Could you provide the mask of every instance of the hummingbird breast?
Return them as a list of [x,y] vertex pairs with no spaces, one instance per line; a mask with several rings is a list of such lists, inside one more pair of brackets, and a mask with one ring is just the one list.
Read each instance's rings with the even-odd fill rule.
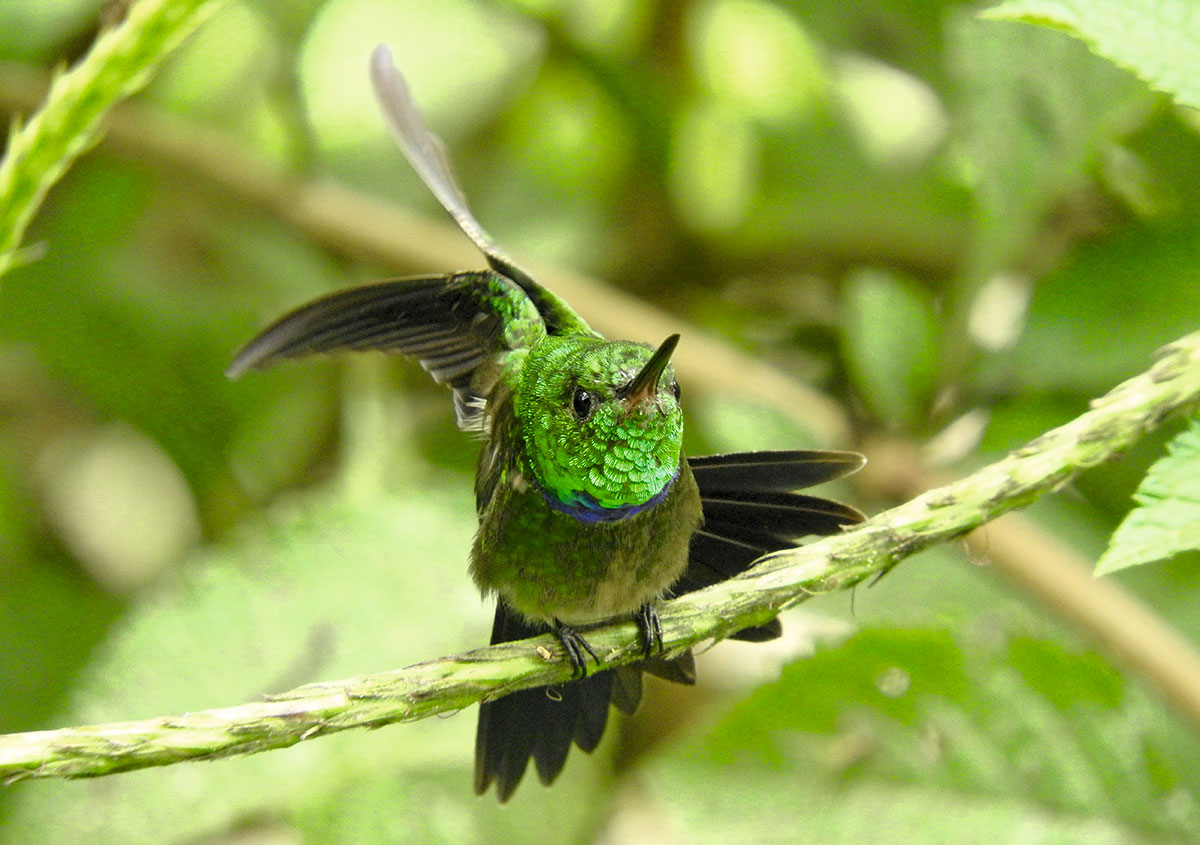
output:
[[503,473],[481,517],[472,552],[471,573],[481,592],[494,593],[530,620],[551,623],[555,620],[577,624],[628,614],[663,594],[681,575],[687,565],[689,540],[700,524],[702,515],[698,489],[686,461],[681,458],[678,476],[660,502],[627,518],[609,522],[588,522],[550,507],[540,491],[521,478],[518,466]]

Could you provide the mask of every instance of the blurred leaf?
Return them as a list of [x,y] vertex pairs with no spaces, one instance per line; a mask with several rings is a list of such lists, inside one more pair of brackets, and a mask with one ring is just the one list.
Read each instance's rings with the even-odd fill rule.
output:
[[56,58],[55,53],[65,39],[85,37],[96,24],[97,18],[106,0],[75,0],[75,2],[0,3],[0,54],[17,61],[51,61]]
[[538,82],[507,108],[501,135],[486,139],[491,178],[471,192],[474,209],[501,241],[511,248],[576,267],[604,266],[620,248],[625,220],[613,220],[612,207],[645,140],[632,136],[627,104],[614,100],[614,91],[604,86],[610,79],[589,75],[566,63],[548,63],[540,72]]
[[1126,141],[1127,147],[1116,150],[1116,165],[1107,168],[1107,176],[1114,190],[1126,197],[1132,188],[1138,199],[1129,203],[1140,214],[1151,218],[1172,215],[1200,216],[1200,193],[1191,188],[1200,182],[1200,134],[1189,120],[1186,111],[1170,107],[1161,107],[1152,114],[1150,120]]
[[[438,134],[451,139],[496,110],[504,92],[522,65],[535,67],[540,49],[540,33],[513,16],[464,0],[330,0],[324,3],[310,26],[299,57],[301,83],[307,112],[319,141],[334,155],[361,146],[365,136],[383,142],[386,132],[367,75],[367,61],[372,49],[381,42],[390,45],[426,118]],[[369,174],[378,181],[378,171]]]
[[110,624],[117,620],[124,605],[75,572],[61,553],[42,553],[31,561],[6,559],[0,581],[0,664],[6,668],[0,681],[0,731],[9,732],[62,726],[50,723],[63,698],[74,685]]
[[[310,681],[384,670],[484,643],[489,618],[465,572],[474,520],[468,483],[443,484],[426,477],[405,497],[383,494],[362,499],[327,490],[277,506],[266,518],[189,561],[180,580],[147,594],[116,629],[100,655],[83,674],[63,724],[132,719],[239,703]],[[226,832],[250,818],[277,819],[312,830],[393,830],[392,841],[438,841],[433,832],[454,833],[456,841],[484,841],[503,815],[494,801],[476,799],[470,788],[472,713],[373,732],[353,731],[281,751],[202,765],[191,764],[82,782],[32,783],[14,793],[6,835],[17,841],[193,841]],[[529,785],[525,823],[537,822],[553,840],[574,839],[594,811],[595,768],[577,760],[551,802],[541,801],[536,784]]]
[[841,106],[855,131],[858,144],[874,164],[893,170],[912,168],[930,160],[945,140],[948,121],[943,104],[934,91],[920,80],[888,65],[854,56],[845,56],[836,63],[837,89]]
[[818,105],[825,97],[824,89],[828,76],[821,56],[798,19],[773,3],[762,0],[714,0],[697,6],[696,15],[690,15],[688,36],[699,79],[723,104],[763,121],[786,121]]
[[245,2],[229,4],[191,38],[186,41],[147,88],[145,96],[166,108],[197,122],[208,121],[223,113],[233,116],[249,111],[250,107],[261,100],[266,82],[282,60],[272,36],[270,23],[261,12]]
[[17,469],[27,457],[15,453],[8,442],[0,441],[0,621],[0,665],[6,668],[0,675],[0,732],[41,729],[89,657],[97,641],[120,610],[122,604],[74,571],[64,555],[34,533],[40,514],[32,494],[30,478],[18,476]]
[[1144,367],[1158,347],[1194,329],[1200,309],[1200,290],[1195,269],[1200,263],[1200,220],[1186,218],[1145,225],[1132,224],[1080,247],[1071,260],[1039,282],[1029,306],[1026,328],[1010,355],[997,357],[989,366],[1005,366],[1005,379],[1019,389],[1074,390],[1086,396],[1101,393]]
[[198,542],[200,533],[194,498],[178,469],[153,441],[126,424],[114,424],[93,430],[73,431],[49,441],[36,466],[42,502],[48,522],[92,578],[116,594],[128,593],[150,582]]
[[[998,458],[1001,454],[1024,444],[1050,429],[1067,422],[1079,414],[1081,407],[1081,397],[1060,392],[1046,392],[1018,391],[1012,398],[996,400],[990,409],[987,429],[980,445],[982,449]],[[995,378],[1000,379],[1007,376],[1007,371]]]
[[1129,130],[1148,102],[1148,94],[1138,80],[1062,33],[1015,23],[961,16],[951,26],[950,55],[958,80],[959,133],[980,208],[974,222],[976,235],[971,270],[980,279],[1008,266],[1044,223],[1044,215],[1065,192],[1078,188],[1106,142]]
[[[8,343],[29,349],[55,391],[63,393],[82,415],[126,422],[161,445],[183,472],[205,513],[211,505],[204,500],[219,487],[223,497],[230,492],[221,482],[231,441],[246,439],[238,424],[274,403],[276,395],[304,387],[317,397],[331,382],[295,368],[233,386],[222,375],[234,351],[270,313],[329,288],[335,267],[316,247],[297,240],[285,227],[227,207],[220,212],[150,169],[132,168],[110,158],[91,158],[69,175],[34,228],[50,245],[45,259],[15,271],[7,278],[0,310],[0,335]],[[298,456],[312,454],[298,442],[321,435],[320,426],[304,425],[320,415],[315,412],[285,420],[270,436],[296,442],[291,451]]]
[[755,450],[820,448],[812,434],[796,421],[795,417],[786,415],[773,408],[749,401],[734,401],[720,395],[703,394],[698,396],[686,395],[684,399],[688,423],[685,429],[685,446],[692,443],[702,444],[698,449],[684,449],[690,454],[705,454]]
[[1162,560],[1184,551],[1200,549],[1200,418],[1194,418],[1189,428],[1177,436],[1168,446],[1168,454],[1156,462],[1142,481],[1135,496],[1138,506],[1132,510],[1118,528],[1109,547],[1097,563],[1097,575],[1107,574],[1131,566]]
[[24,124],[14,122],[0,166],[0,276],[23,258],[18,252],[25,230],[51,187],[100,136],[102,120],[112,106],[143,88],[162,61],[219,5],[213,0],[144,0],[120,25],[101,31],[82,59],[54,79],[41,107]]
[[1200,822],[1200,776],[1193,763],[1200,750],[1195,737],[1161,718],[1154,706],[1095,654],[1070,652],[1053,642],[1015,637],[998,648],[992,635],[965,647],[947,632],[936,630],[866,630],[838,647],[788,665],[779,683],[758,689],[710,731],[648,764],[642,793],[661,803],[684,841],[835,842],[1139,842],[1188,837]]
[[844,338],[844,353],[860,397],[885,423],[912,428],[923,416],[930,403],[937,376],[938,324],[931,300],[914,284],[881,270],[863,270],[847,281]]
[[[709,246],[731,262],[765,262],[771,270],[829,257],[845,266],[873,263],[928,270],[937,277],[955,264],[967,230],[969,198],[960,179],[939,155],[943,105],[926,82],[888,64],[867,61],[863,56],[921,51],[940,40],[941,3],[915,4],[889,1],[856,8],[856,16],[847,16],[843,4],[791,2],[801,29],[780,35],[811,43],[795,61],[817,77],[792,93],[793,103],[770,114],[750,108],[720,85],[719,116],[726,125],[740,118],[730,162],[733,173],[716,176],[752,192],[749,204],[740,215],[717,215],[722,226],[700,230],[715,240]],[[884,79],[916,104],[904,117],[915,120],[924,138],[919,155],[895,155],[914,123],[889,121],[888,109],[898,106],[894,95],[879,96]],[[712,34],[724,62],[754,67],[760,56],[753,47],[735,51],[720,33]],[[712,125],[700,127],[719,138],[719,126],[707,104],[693,95],[684,100],[684,108],[699,109]],[[810,30],[810,19],[836,39],[833,46],[816,42]],[[723,146],[716,142],[702,159],[708,169],[721,158]],[[692,125],[693,136],[681,139],[693,147],[700,138]],[[707,208],[690,211],[703,222]],[[864,80],[874,97],[864,102]],[[677,166],[679,178],[688,170]]]
[[809,31],[815,33],[830,51],[869,56],[934,82],[937,89],[944,90],[946,69],[944,59],[947,14],[952,8],[962,5],[961,0],[874,0],[869,4],[856,4],[853,14],[848,14],[846,4],[840,0],[781,0],[781,4],[795,11]]
[[983,12],[986,17],[1014,19],[1061,29],[1082,39],[1098,53],[1133,71],[1155,88],[1173,95],[1181,104],[1200,109],[1200,19],[1191,0],[1033,0],[1006,0],[998,6]]
[[755,183],[758,191],[741,225],[718,243],[721,252],[742,260],[762,262],[764,253],[778,263],[794,252],[811,258],[831,255],[853,263],[878,260],[893,266],[930,268],[933,273],[942,273],[956,261],[968,228],[969,194],[936,157],[914,167],[880,166],[869,149],[858,148],[859,132],[844,109],[836,110],[831,103],[806,122],[780,127],[755,126],[758,164]]
[[671,192],[680,217],[697,232],[724,232],[741,223],[755,193],[758,164],[756,138],[749,124],[729,109],[712,102],[702,102],[684,110],[676,128],[669,173]]

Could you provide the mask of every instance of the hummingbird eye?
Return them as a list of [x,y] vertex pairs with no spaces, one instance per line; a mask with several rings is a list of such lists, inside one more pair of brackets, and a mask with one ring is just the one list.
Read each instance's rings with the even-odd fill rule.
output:
[[572,408],[573,412],[578,419],[582,421],[587,419],[591,415],[594,405],[594,399],[592,395],[581,387],[576,386],[572,398]]
[[671,383],[671,390],[675,399],[678,401],[681,395],[681,390],[679,385],[677,381],[673,379]]

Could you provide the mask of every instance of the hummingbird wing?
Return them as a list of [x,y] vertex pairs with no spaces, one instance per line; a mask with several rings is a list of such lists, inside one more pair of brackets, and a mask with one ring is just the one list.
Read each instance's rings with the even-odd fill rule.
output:
[[491,271],[394,280],[339,291],[302,306],[283,317],[252,339],[237,355],[225,374],[234,379],[248,370],[266,367],[281,359],[344,350],[376,350],[405,353],[416,357],[433,378],[453,389],[458,426],[464,430],[478,430],[482,422],[483,403],[501,373],[507,353],[528,347],[546,333],[538,309],[514,282]]
[[[866,516],[853,507],[832,500],[789,492],[839,478],[856,471],[866,462],[861,454],[850,452],[824,451],[769,451],[708,456],[688,459],[700,493],[705,522],[691,539],[688,569],[672,589],[676,596],[708,586],[745,571],[757,559],[770,552],[792,547],[805,536],[835,534],[845,526],[861,523]],[[778,618],[762,626],[751,627],[733,635],[734,639],[757,641],[778,637],[782,630]]]
[[370,61],[370,71],[375,94],[392,136],[415,171],[468,238],[484,253],[490,266],[522,288],[540,312],[548,333],[593,333],[584,320],[560,298],[537,283],[501,249],[474,216],[451,168],[444,144],[427,126],[387,46],[380,44],[373,50]]
[[790,451],[765,451],[723,454],[689,458],[689,464],[701,488],[740,491],[794,491],[841,478],[860,470],[867,460],[857,452],[825,450],[794,450]]

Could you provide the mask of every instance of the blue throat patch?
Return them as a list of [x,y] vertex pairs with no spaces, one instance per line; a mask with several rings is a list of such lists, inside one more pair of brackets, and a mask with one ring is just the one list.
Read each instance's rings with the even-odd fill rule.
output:
[[591,494],[584,491],[571,491],[572,501],[563,501],[537,484],[538,488],[551,509],[570,516],[584,523],[607,523],[616,522],[633,516],[655,506],[664,500],[678,476],[678,468],[675,473],[659,492],[645,502],[609,508],[601,506]]

